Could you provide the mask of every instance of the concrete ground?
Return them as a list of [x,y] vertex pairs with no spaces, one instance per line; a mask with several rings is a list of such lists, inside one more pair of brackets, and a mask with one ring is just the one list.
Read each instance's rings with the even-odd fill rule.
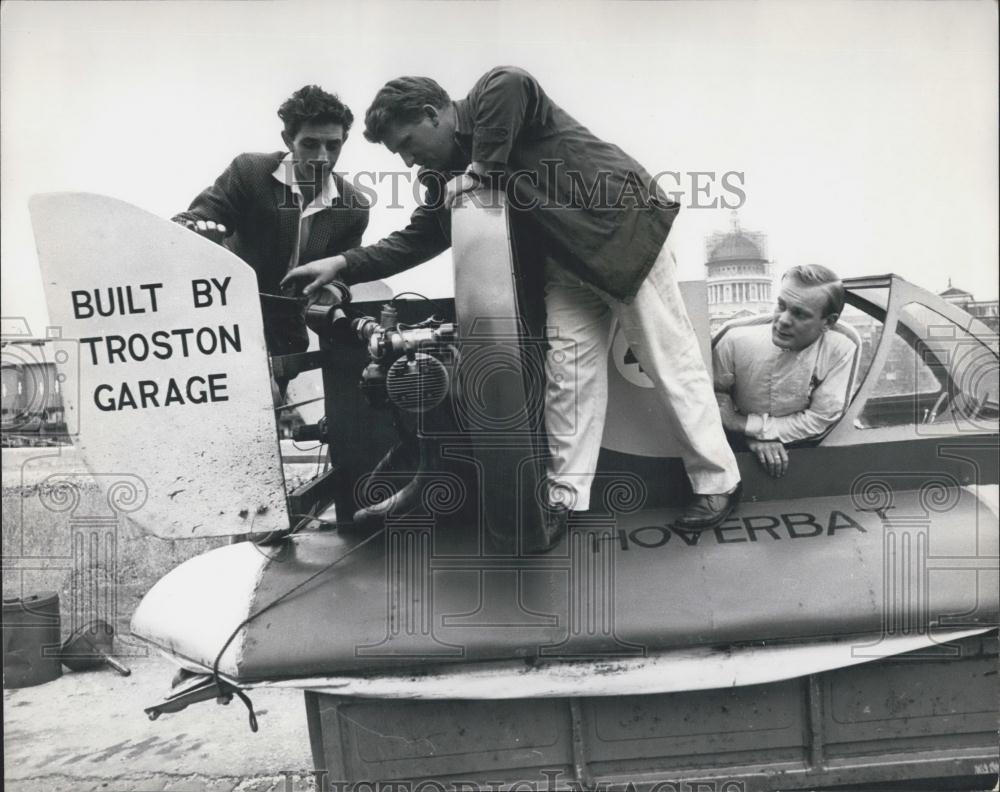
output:
[[250,732],[246,707],[237,699],[225,707],[212,701],[200,702],[181,712],[163,715],[153,723],[142,710],[159,701],[168,693],[174,666],[159,655],[125,659],[133,674],[124,678],[110,669],[75,673],[65,669],[62,678],[38,686],[3,691],[4,792],[38,792],[43,789],[64,792],[299,792],[315,789],[307,769],[312,767],[302,692],[291,690],[249,691],[260,727],[257,733]]
[[[170,541],[143,534],[128,518],[110,512],[99,479],[87,470],[72,446],[2,449],[3,598],[51,592],[60,594],[61,641],[82,624],[101,617],[116,627],[115,652],[134,672],[126,679],[109,670],[74,674],[65,668],[62,678],[40,686],[3,691],[4,776],[0,788],[6,792],[28,791],[175,792],[302,792],[313,789],[303,693],[291,690],[250,692],[261,730],[255,734],[249,730],[246,708],[237,698],[227,707],[208,701],[151,723],[142,710],[167,696],[174,666],[131,637],[128,626],[135,606],[156,580],[185,560],[227,542],[225,538]],[[77,499],[68,511],[56,488],[63,479],[74,483]],[[93,518],[110,517],[110,522],[94,528]],[[315,459],[311,455],[307,473],[315,475]],[[282,770],[298,773],[287,782]]]
[[114,626],[116,635],[127,639],[132,612],[153,583],[185,560],[226,543],[226,539],[163,540],[144,533],[125,515],[110,508],[104,489],[122,477],[90,474],[73,446],[45,448],[4,448],[2,455],[2,524],[3,598],[54,592],[59,594],[63,640],[76,628],[99,617]]

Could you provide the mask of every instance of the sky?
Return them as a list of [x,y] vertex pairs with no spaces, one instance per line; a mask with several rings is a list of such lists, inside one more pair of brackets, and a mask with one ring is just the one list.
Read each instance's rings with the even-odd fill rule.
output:
[[[998,227],[997,6],[992,2],[497,2],[106,2],[13,2],[0,7],[0,130],[2,315],[24,317],[39,336],[47,320],[26,202],[37,192],[84,191],[112,195],[167,218],[181,209],[239,153],[282,148],[276,108],[295,89],[312,82],[340,95],[359,119],[337,167],[346,172],[404,170],[401,160],[361,137],[363,112],[382,83],[406,73],[433,76],[457,99],[491,66],[510,63],[530,70],[554,101],[600,136],[622,147],[652,172],[741,172],[746,198],[738,213],[742,227],[766,233],[776,273],[794,264],[821,263],[846,276],[895,272],[932,291],[945,290],[949,280],[983,300],[997,298]],[[730,211],[686,206],[670,234],[682,279],[704,278],[705,236],[730,226]],[[395,290],[416,289],[434,296],[451,294],[451,258],[447,255],[392,279]],[[405,224],[414,199],[406,190],[395,209],[385,181],[364,241],[371,243]]]

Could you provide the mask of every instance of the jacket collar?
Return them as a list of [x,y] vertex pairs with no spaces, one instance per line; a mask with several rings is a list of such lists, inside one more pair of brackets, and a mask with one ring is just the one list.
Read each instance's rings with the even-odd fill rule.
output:
[[[298,205],[303,206],[304,198],[294,173],[294,161],[289,151],[278,163],[272,175],[278,182],[289,187]],[[330,173],[323,185],[321,194],[317,195],[309,205],[302,208],[302,215],[305,217],[330,207],[341,195],[333,173]]]
[[463,99],[452,102],[456,112],[457,121],[455,137],[472,137],[474,128],[471,111],[468,99]]

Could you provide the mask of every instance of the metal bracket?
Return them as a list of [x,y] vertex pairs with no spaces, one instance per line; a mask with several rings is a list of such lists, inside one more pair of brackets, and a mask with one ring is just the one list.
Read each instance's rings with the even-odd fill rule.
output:
[[171,694],[158,704],[143,709],[151,721],[155,720],[165,713],[179,712],[192,704],[211,699],[218,699],[220,704],[228,704],[231,700],[236,688],[220,680],[218,684],[212,674],[197,674],[186,687]]
[[150,720],[157,720],[162,714],[181,711],[192,704],[215,698],[219,704],[228,705],[235,695],[246,705],[249,716],[249,724],[251,731],[258,732],[258,725],[255,712],[248,696],[243,691],[211,674],[197,674],[187,687],[172,694],[156,705],[143,709]]
[[336,363],[329,350],[315,350],[307,352],[276,356],[271,357],[271,363],[272,375],[277,378],[291,378],[302,372],[316,369]]
[[292,515],[291,524],[295,525],[299,519],[296,515],[306,515],[314,513],[313,509],[317,504],[324,505],[335,499],[342,477],[339,469],[334,467],[316,478],[303,484],[292,491],[288,496],[288,506],[289,514]]

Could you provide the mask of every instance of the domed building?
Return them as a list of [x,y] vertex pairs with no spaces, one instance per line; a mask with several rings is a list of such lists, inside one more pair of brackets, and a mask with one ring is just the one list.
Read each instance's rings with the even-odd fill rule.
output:
[[767,239],[764,234],[742,230],[734,210],[729,232],[715,232],[706,239],[706,262],[710,328],[713,332],[730,319],[770,312],[773,307],[773,284],[772,263],[768,260]]
[[960,308],[981,321],[995,333],[1000,329],[1000,308],[997,300],[976,301],[972,293],[953,286],[949,277],[947,290],[938,293],[944,300]]
[[967,304],[974,301],[974,297],[972,293],[959,288],[953,287],[950,277],[948,280],[948,288],[944,291],[938,293],[945,301],[964,309]]

